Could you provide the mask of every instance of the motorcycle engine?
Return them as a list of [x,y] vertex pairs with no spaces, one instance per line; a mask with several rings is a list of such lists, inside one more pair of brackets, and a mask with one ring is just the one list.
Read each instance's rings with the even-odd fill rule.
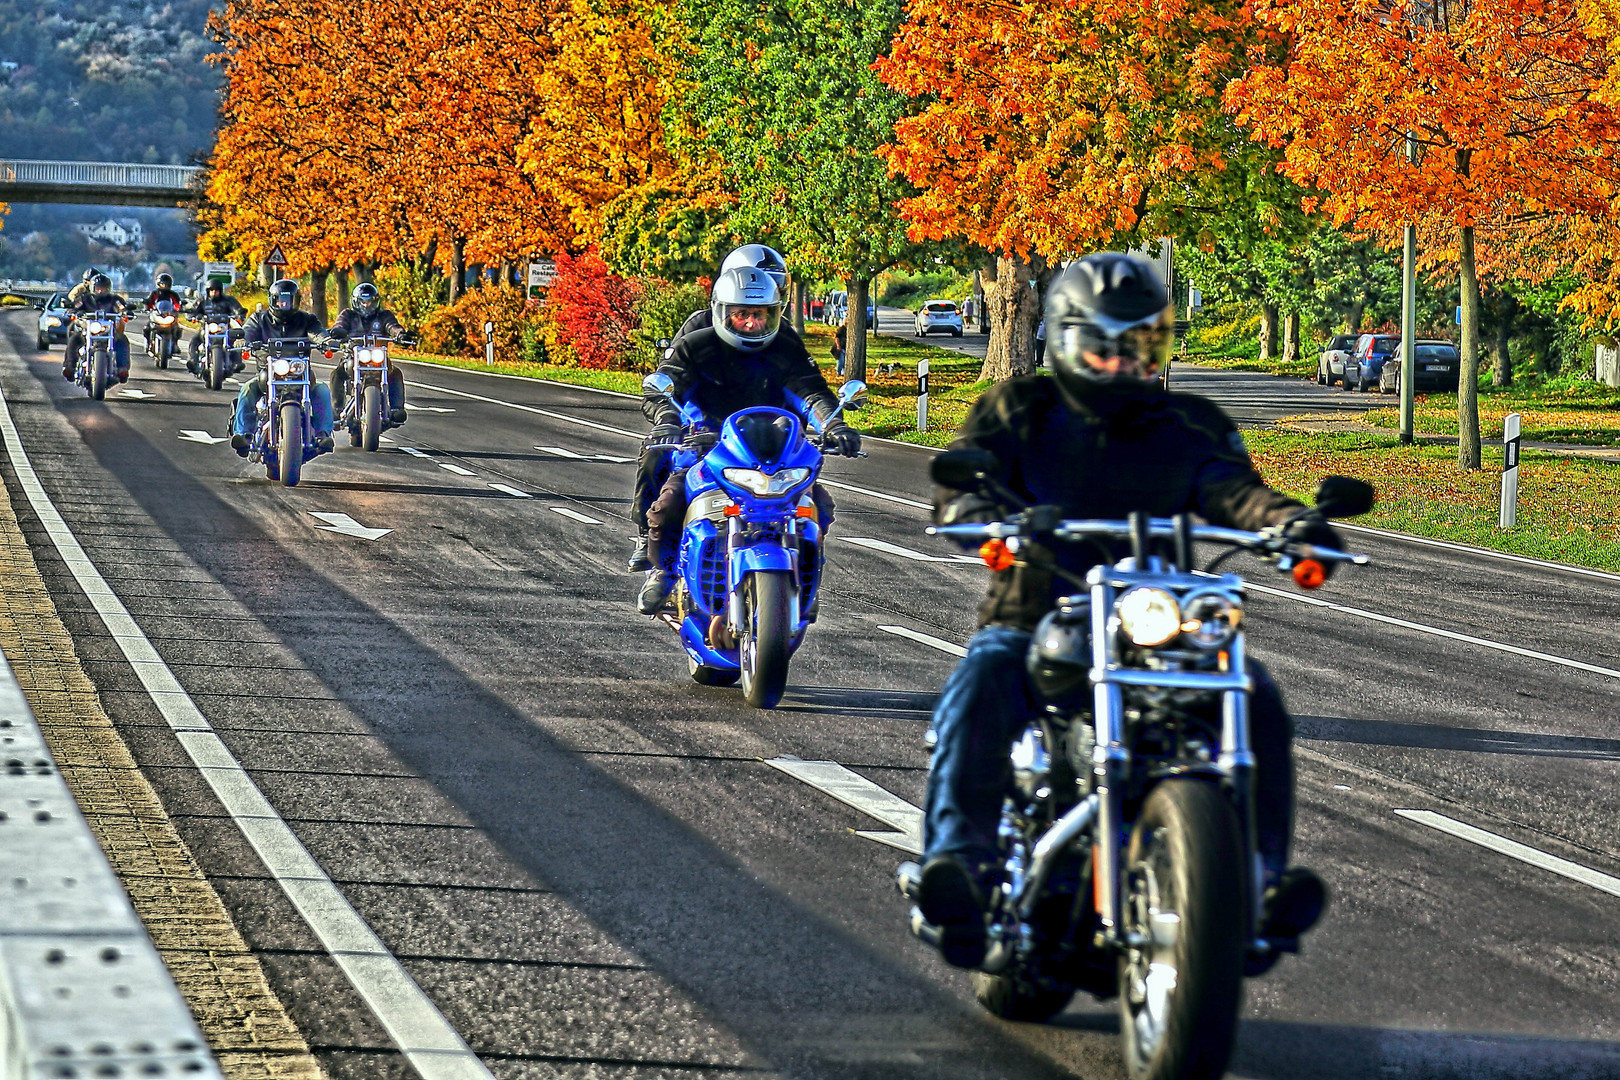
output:
[[1045,615],[1036,628],[1026,658],[1026,667],[1038,692],[1047,701],[1062,707],[1076,708],[1085,706],[1089,695],[1090,645],[1090,605],[1083,597],[1065,598],[1058,608]]

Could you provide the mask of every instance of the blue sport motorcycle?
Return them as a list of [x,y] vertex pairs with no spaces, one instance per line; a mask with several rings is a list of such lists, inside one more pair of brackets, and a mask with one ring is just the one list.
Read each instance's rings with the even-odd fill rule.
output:
[[[816,613],[824,536],[812,492],[823,461],[823,450],[808,436],[801,415],[779,408],[755,407],[738,411],[726,420],[713,446],[702,453],[684,443],[663,446],[674,451],[674,467],[684,468],[688,506],[676,561],[676,583],[667,606],[658,616],[680,634],[692,678],[699,684],[725,686],[739,682],[750,706],[774,708],[785,691],[789,662]],[[696,407],[674,400],[672,379],[656,372],[644,381],[644,390],[678,408],[688,431],[704,422]],[[840,387],[838,413],[863,401],[865,383],[850,381]],[[801,414],[810,415],[801,402],[788,395]],[[813,421],[816,436],[826,423]]]

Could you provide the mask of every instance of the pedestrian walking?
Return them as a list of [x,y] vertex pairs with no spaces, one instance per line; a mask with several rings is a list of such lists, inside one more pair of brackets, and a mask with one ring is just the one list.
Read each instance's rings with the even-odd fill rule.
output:
[[831,352],[835,359],[836,375],[840,378],[844,376],[847,351],[847,323],[838,326],[835,332],[834,343]]
[[1046,344],[1046,321],[1044,316],[1039,322],[1036,328],[1034,338],[1035,360],[1035,367],[1039,368],[1044,366],[1044,355]]

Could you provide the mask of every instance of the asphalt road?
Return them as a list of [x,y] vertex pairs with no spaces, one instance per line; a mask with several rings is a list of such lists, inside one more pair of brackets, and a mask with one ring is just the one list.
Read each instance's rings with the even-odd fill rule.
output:
[[[672,632],[630,610],[636,579],[621,573],[637,409],[629,399],[560,386],[410,365],[412,417],[375,456],[346,447],[309,465],[300,488],[280,489],[220,443],[230,397],[137,357],[130,384],[97,404],[59,377],[60,352],[36,353],[31,318],[0,315],[0,385],[47,493],[163,659],[299,839],[496,1077],[776,1077],[928,1079],[1110,1077],[1119,1069],[1113,1006],[1080,1001],[1050,1026],[1003,1024],[976,1011],[966,980],[910,938],[889,878],[900,853],[854,832],[885,827],[763,761],[785,757],[837,762],[914,805],[922,800],[927,710],[954,657],[883,626],[964,642],[982,574],[924,537],[925,451],[873,443],[870,458],[828,465],[839,504],[822,616],[793,665],[789,695],[774,713],[745,709],[737,691],[693,686]],[[1597,1078],[1620,1075],[1616,962],[1620,896],[1438,830],[1393,811],[1427,810],[1607,875],[1620,876],[1620,740],[1612,730],[1620,657],[1614,618],[1620,582],[1358,532],[1375,566],[1337,577],[1315,605],[1257,566],[1248,624],[1253,650],[1273,668],[1299,718],[1299,856],[1334,887],[1335,907],[1300,955],[1250,986],[1234,1075],[1262,1080],[1410,1077]],[[413,1074],[197,773],[22,499],[10,454],[0,467],[44,576],[116,724],[331,1076],[359,1080]],[[322,530],[315,513],[346,514],[378,540]]]
[[[1312,380],[1254,372],[1212,369],[1176,360],[1172,362],[1171,386],[1218,401],[1240,426],[1267,426],[1284,417],[1313,413],[1355,413],[1394,404],[1390,397],[1348,391],[1341,387],[1321,387]],[[970,332],[959,338],[937,334],[921,339],[937,347],[983,359],[988,345],[988,334]],[[878,308],[880,334],[913,338],[913,313],[904,308]]]

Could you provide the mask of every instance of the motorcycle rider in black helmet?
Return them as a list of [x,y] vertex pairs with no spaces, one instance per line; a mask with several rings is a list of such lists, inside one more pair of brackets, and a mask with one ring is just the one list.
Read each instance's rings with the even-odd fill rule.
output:
[[[267,307],[251,316],[242,329],[245,346],[281,340],[314,340],[325,331],[321,319],[299,309],[300,293],[297,282],[282,278],[269,287]],[[239,456],[246,457],[250,451],[258,401],[263,396],[266,381],[261,373],[242,385],[236,406],[231,444]],[[333,449],[332,431],[333,419],[330,393],[325,385],[312,378],[310,389],[312,407],[310,419],[316,445],[326,452]]]
[[[106,275],[97,273],[90,279],[89,288],[69,310],[77,316],[69,336],[64,356],[63,377],[71,382],[74,378],[79,355],[86,341],[81,324],[94,314],[120,314],[131,307],[127,301],[112,291],[110,279]],[[119,382],[128,382],[130,362],[129,347],[122,320],[115,322],[113,345],[116,368],[116,376]]]
[[[704,453],[712,447],[725,420],[737,410],[757,406],[788,407],[788,392],[800,399],[819,425],[826,444],[840,454],[853,455],[859,450],[860,436],[835,414],[839,404],[799,338],[782,333],[782,304],[778,287],[770,277],[753,267],[728,270],[715,282],[711,303],[712,324],[684,336],[657,370],[674,380],[673,398],[696,406],[706,421],[687,432],[685,445]],[[673,588],[675,549],[686,512],[685,469],[670,471],[648,513],[648,553],[652,563],[637,601],[642,614],[657,614]],[[647,396],[642,410],[655,427],[680,438],[682,417],[664,398]],[[819,483],[812,490],[823,530],[831,526],[834,506]]]
[[[166,300],[173,305],[174,312],[177,316],[182,306],[182,298],[173,288],[173,277],[166,272],[158,275],[154,282],[155,288],[142,302],[146,311],[153,311],[159,302]],[[153,327],[149,318],[144,329],[144,335],[147,354],[151,356],[155,351],[153,344]],[[178,337],[178,323],[176,323],[176,334]]]
[[[239,301],[226,293],[224,282],[218,278],[212,278],[206,283],[203,294],[187,311],[204,322],[211,316],[225,321],[228,342],[235,343],[240,341],[242,330],[229,326],[232,320],[246,320],[247,313]],[[204,335],[200,332],[191,338],[187,366],[192,375],[201,372],[201,352]],[[227,369],[231,371],[241,370],[241,364],[232,359]],[[227,350],[228,357],[234,354]]]
[[[1154,377],[1169,355],[1174,316],[1165,287],[1150,264],[1135,256],[1102,252],[1072,263],[1049,289],[1046,306],[1050,376],[1034,374],[1006,380],[983,393],[951,445],[990,451],[1000,463],[1000,481],[1032,505],[1054,507],[1059,518],[1122,519],[1137,510],[1162,518],[1191,510],[1217,525],[1254,530],[1284,521],[1303,507],[1267,486],[1255,471],[1241,436],[1225,412],[1207,399],[1164,389]],[[1007,785],[1006,763],[1012,741],[1039,707],[1024,663],[1034,626],[1069,587],[1051,565],[1082,578],[1106,554],[1081,545],[1054,545],[1016,567],[995,573],[979,611],[980,628],[944,687],[932,718],[936,741],[927,788],[924,855],[918,888],[918,908],[942,930],[941,951],[951,964],[972,969],[984,960],[986,896],[1003,875],[996,832]],[[1275,684],[1260,664],[1252,663],[1251,725],[1257,764],[1257,826],[1267,882],[1267,936],[1296,936],[1315,922],[1326,903],[1325,887],[1311,871],[1287,866],[1293,814],[1292,723]],[[935,494],[935,521],[944,524],[999,520],[1015,510],[976,494],[940,487]],[[1319,519],[1300,521],[1296,539],[1341,548],[1335,531]]]
[[[380,294],[374,283],[362,282],[352,290],[350,306],[342,311],[326,335],[339,342],[357,334],[368,333],[398,339],[407,336],[406,329],[391,310],[382,307]],[[389,421],[396,425],[406,422],[405,385],[403,373],[399,368],[389,365]],[[349,362],[346,357],[338,362],[329,382],[335,416],[341,416],[345,406],[348,382],[350,378]]]
[[[647,512],[669,473],[670,451],[651,448],[679,438],[679,432],[660,427],[647,434],[639,454],[632,500],[632,519],[639,530],[627,566],[629,573],[651,570],[652,564],[647,555],[648,539]],[[760,244],[750,244],[736,248],[726,256],[716,276],[716,282],[729,271],[740,268],[753,268],[762,272],[774,282],[781,296],[786,297],[788,273],[783,256],[773,248]],[[671,350],[691,333],[714,325],[711,307],[705,307],[689,315],[670,343]],[[787,339],[802,342],[791,324],[783,324],[777,331]]]

